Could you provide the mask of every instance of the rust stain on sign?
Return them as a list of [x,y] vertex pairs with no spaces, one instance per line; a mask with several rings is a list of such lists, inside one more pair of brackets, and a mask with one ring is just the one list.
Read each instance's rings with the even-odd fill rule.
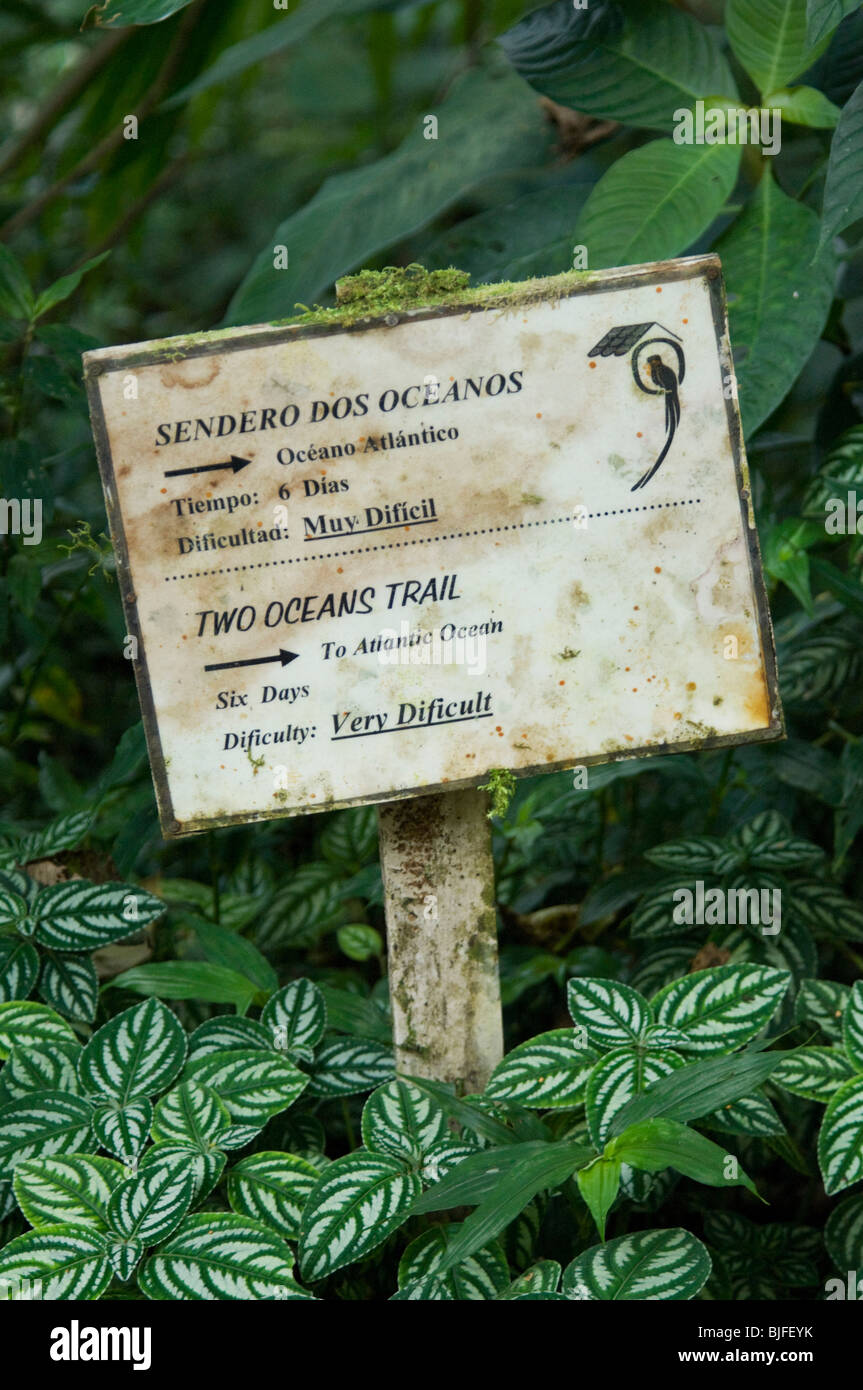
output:
[[136,672],[164,834],[179,835],[219,825],[479,785],[493,767],[523,775],[573,766],[782,736],[774,655],[739,423],[718,260],[704,256],[587,276],[569,275],[360,322],[253,328],[87,353],[85,374],[129,632],[139,640]]

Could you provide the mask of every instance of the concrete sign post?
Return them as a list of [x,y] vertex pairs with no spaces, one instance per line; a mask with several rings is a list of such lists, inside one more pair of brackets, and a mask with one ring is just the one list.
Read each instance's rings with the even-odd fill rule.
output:
[[[379,802],[397,1041],[405,1070],[454,1071],[480,1085],[499,1052],[499,1009],[490,989],[491,868],[478,788],[496,768],[523,775],[571,768],[586,787],[591,764],[781,736],[770,623],[760,569],[718,260],[706,257],[466,291],[454,300],[376,317],[325,310],[296,325],[268,325],[87,353],[84,368],[163,832],[172,837],[224,825]],[[435,919],[416,906],[427,895],[438,896]],[[448,1012],[421,997],[423,990],[444,994]]]

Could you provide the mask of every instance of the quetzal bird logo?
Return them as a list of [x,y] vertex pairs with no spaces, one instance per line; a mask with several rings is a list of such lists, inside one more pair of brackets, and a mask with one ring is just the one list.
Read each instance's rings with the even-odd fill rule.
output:
[[[665,399],[665,441],[654,463],[632,487],[632,491],[642,488],[653,478],[668,454],[681,418],[681,408],[679,390],[685,376],[685,356],[679,337],[655,322],[613,327],[588,353],[589,358],[615,356],[620,357],[631,351],[630,363],[635,383],[642,392],[649,395],[663,395]],[[646,359],[647,382],[642,374],[642,356],[646,349],[662,345],[673,350],[676,357],[676,370],[655,350]],[[660,328],[665,336],[646,337],[654,328]]]

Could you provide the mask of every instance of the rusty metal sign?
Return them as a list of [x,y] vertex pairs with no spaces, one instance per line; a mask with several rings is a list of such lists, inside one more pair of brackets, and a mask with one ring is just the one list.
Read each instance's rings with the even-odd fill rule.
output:
[[163,831],[171,837],[229,823],[292,815],[481,784],[493,768],[526,774],[782,736],[774,656],[742,444],[719,261],[704,257],[471,291],[464,301],[345,323],[255,327],[87,353],[85,375]]

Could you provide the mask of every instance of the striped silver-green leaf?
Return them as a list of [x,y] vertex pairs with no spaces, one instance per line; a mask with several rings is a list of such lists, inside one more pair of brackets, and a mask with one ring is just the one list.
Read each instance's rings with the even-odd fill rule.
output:
[[330,1098],[370,1091],[392,1078],[395,1072],[394,1056],[391,1049],[369,1039],[338,1036],[318,1048],[310,1075],[309,1093],[316,1096]]
[[18,1283],[37,1285],[42,1300],[97,1300],[104,1292],[111,1280],[111,1267],[108,1259],[105,1236],[91,1226],[68,1223],[40,1226],[12,1240],[0,1252],[0,1290],[9,1298],[34,1296],[29,1292],[17,1293]]
[[800,1022],[815,1022],[832,1042],[843,1042],[842,1019],[850,994],[849,986],[841,983],[818,979],[807,979],[802,982],[795,1003],[795,1021]]
[[863,1071],[863,980],[858,979],[853,983],[843,1018],[843,1038],[845,1049],[850,1060],[858,1071]]
[[34,946],[19,936],[0,939],[0,1003],[25,999],[32,990],[39,972],[39,956]]
[[816,1101],[827,1102],[843,1084],[855,1074],[855,1069],[842,1049],[838,1047],[811,1046],[797,1049],[782,1060],[770,1077],[773,1082],[793,1094]]
[[860,904],[850,899],[835,885],[816,878],[816,880],[795,882],[792,903],[792,914],[812,929],[815,935],[831,940],[838,938],[853,941],[863,940],[863,909]]
[[263,1128],[263,1123],[253,1125],[231,1125],[219,1138],[219,1144],[220,1148],[230,1151],[245,1147],[255,1139]]
[[435,1144],[449,1133],[446,1113],[435,1099],[408,1081],[397,1078],[376,1090],[368,1099],[363,1109],[361,1125],[363,1142],[368,1151],[386,1154],[416,1162]]
[[125,1164],[134,1164],[146,1141],[153,1118],[152,1103],[146,1099],[140,1099],[121,1106],[113,1103],[95,1107],[93,1113],[93,1129],[101,1145]]
[[398,1276],[399,1291],[393,1301],[488,1301],[496,1299],[509,1285],[510,1279],[507,1261],[498,1242],[493,1241],[445,1272],[439,1272],[453,1238],[460,1227],[456,1224],[445,1227],[437,1226],[424,1232],[409,1244],[399,1263]]
[[419,1177],[394,1158],[360,1150],[330,1163],[311,1193],[303,1215],[299,1250],[301,1275],[312,1281],[322,1279],[342,1267],[365,1257],[403,1223],[421,1190]]
[[150,1134],[156,1143],[170,1143],[189,1144],[205,1153],[217,1145],[231,1127],[231,1115],[224,1103],[212,1088],[198,1081],[182,1081],[158,1101]]
[[824,1239],[829,1254],[834,1264],[841,1272],[856,1271],[858,1278],[858,1289],[863,1280],[863,1192],[848,1197],[838,1204],[828,1217],[824,1232]]
[[208,1020],[195,1029],[188,1039],[188,1053],[190,1061],[216,1052],[240,1049],[259,1048],[268,1049],[272,1047],[272,1036],[259,1022],[242,1017],[226,1015]]
[[297,979],[277,991],[267,1002],[262,1012],[261,1023],[268,1031],[271,1046],[299,1060],[310,1061],[326,1027],[327,1015],[323,995],[317,986],[309,979]]
[[711,1262],[706,1246],[682,1227],[663,1230],[648,1230],[626,1235],[589,1249],[578,1256],[566,1267],[563,1276],[563,1291],[570,1297],[593,1301],[686,1300],[694,1298],[701,1290],[711,1273]]
[[730,854],[724,841],[715,837],[705,835],[685,838],[664,843],[644,852],[644,857],[650,862],[662,868],[678,871],[688,874],[709,873],[724,873],[735,859],[736,855]]
[[818,1139],[818,1159],[827,1194],[831,1196],[863,1178],[863,1075],[857,1075],[837,1090],[826,1107]]
[[144,1254],[144,1245],[140,1240],[116,1238],[112,1240],[109,1236],[106,1242],[106,1252],[114,1274],[120,1282],[125,1283],[129,1281]]
[[189,1216],[174,1234],[145,1262],[138,1275],[139,1287],[146,1297],[155,1300],[306,1300],[313,1297],[298,1285],[293,1276],[293,1258],[289,1247],[282,1238],[257,1221],[231,1213],[203,1213]]
[[96,884],[81,880],[70,880],[43,889],[37,898],[34,911],[36,915],[35,938],[43,945],[56,950],[88,952],[138,932],[164,912],[166,906],[152,895],[134,885],[112,882]]
[[540,1295],[558,1292],[562,1270],[560,1264],[553,1260],[540,1260],[521,1274],[502,1292],[496,1296],[500,1300],[522,1299],[525,1295]]
[[725,1132],[760,1137],[777,1136],[785,1133],[785,1126],[772,1104],[762,1095],[754,1093],[729,1103],[704,1118],[703,1122],[705,1126]]
[[231,1207],[237,1214],[252,1217],[271,1227],[286,1239],[295,1239],[299,1236],[301,1214],[309,1195],[320,1177],[320,1170],[307,1161],[293,1154],[273,1151],[262,1151],[243,1158],[231,1169],[228,1178],[228,1199]]
[[195,1186],[194,1203],[208,1196],[219,1180],[226,1164],[226,1154],[215,1149],[205,1154],[190,1146],[177,1144],[157,1143],[146,1149],[139,1159],[138,1170],[142,1171],[152,1166],[166,1165],[175,1168],[184,1166],[192,1175]]
[[64,850],[75,848],[86,833],[93,819],[93,810],[89,808],[84,810],[72,812],[57,819],[41,830],[23,837],[19,850],[18,862],[23,865],[34,860],[49,858]]
[[620,1047],[636,1041],[647,1026],[654,1021],[651,1007],[641,994],[630,987],[619,982],[598,978],[583,977],[570,979],[567,986],[567,1000],[569,1011],[575,1024],[587,1030],[587,1044],[603,1049]]
[[17,1164],[38,1155],[79,1151],[86,1152],[91,1142],[91,1108],[83,1099],[56,1091],[47,1091],[17,1099],[0,1109],[0,1178],[9,1177]]
[[480,1152],[480,1147],[466,1131],[463,1136],[457,1139],[453,1136],[443,1139],[429,1149],[424,1156],[420,1171],[424,1182],[428,1184],[436,1183],[446,1176],[462,1161]]
[[494,1070],[486,1086],[485,1095],[495,1100],[509,1100],[528,1108],[567,1108],[578,1104],[582,1099],[592,1067],[599,1058],[599,1050],[585,1046],[585,1031],[571,1028],[562,1028],[543,1033],[514,1048]]
[[728,964],[695,972],[665,986],[652,1000],[658,1022],[677,1028],[686,1035],[688,1049],[702,1055],[732,1051],[754,1038],[766,1025],[782,1001],[790,980],[789,972],[749,962]]
[[26,1219],[34,1226],[63,1222],[91,1226],[104,1231],[107,1225],[107,1205],[113,1191],[124,1179],[124,1170],[119,1163],[104,1157],[79,1154],[54,1154],[24,1161],[16,1166],[13,1183],[17,1202]]
[[99,983],[95,968],[89,956],[74,955],[52,952],[44,960],[38,991],[41,998],[60,1013],[68,1018],[87,1023],[91,1023],[95,1017],[99,993]]
[[652,1083],[685,1065],[683,1058],[672,1050],[657,1051],[624,1046],[604,1056],[592,1069],[586,1090],[586,1114],[591,1136],[596,1147],[601,1148],[607,1140],[614,1117],[634,1096],[647,1089]]
[[256,1049],[238,1049],[193,1059],[186,1068],[185,1079],[193,1079],[213,1089],[226,1106],[234,1122],[241,1125],[263,1125],[268,1118],[288,1108],[308,1085],[308,1077],[286,1058],[275,1053]]
[[0,1004],[0,1060],[6,1059],[14,1046],[21,1048],[43,1044],[70,1043],[77,1044],[77,1040],[69,1023],[47,1005],[21,1000]]
[[79,1063],[79,1075],[87,1093],[109,1097],[123,1105],[138,1098],[148,1097],[166,1088],[181,1071],[186,1055],[186,1035],[176,1016],[158,999],[150,998],[117,1015],[95,1033],[83,1050]]
[[108,1222],[113,1232],[125,1239],[138,1241],[150,1245],[162,1240],[172,1232],[187,1213],[195,1197],[196,1185],[192,1166],[181,1160],[170,1163],[153,1164],[140,1170],[122,1182],[111,1195],[108,1206]]
[[13,1049],[0,1075],[0,1096],[2,1105],[36,1091],[52,1090],[74,1095],[81,1094],[77,1073],[77,1058],[81,1049],[77,1043],[65,1042],[34,1046],[24,1045]]

